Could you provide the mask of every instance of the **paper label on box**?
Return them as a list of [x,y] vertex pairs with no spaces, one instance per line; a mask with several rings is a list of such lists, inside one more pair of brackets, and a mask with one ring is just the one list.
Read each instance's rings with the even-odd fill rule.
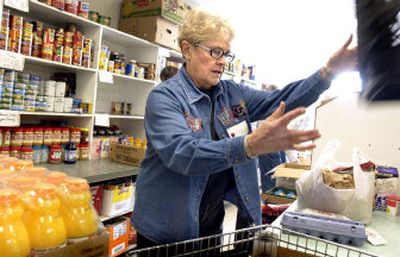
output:
[[120,244],[119,244],[113,248],[112,248],[111,252],[112,256],[113,256],[122,251],[125,249],[125,242],[124,242]]
[[13,70],[22,71],[24,68],[25,59],[23,55],[21,54],[16,53],[3,50],[0,50],[0,67]]
[[96,126],[100,126],[109,127],[110,125],[110,120],[108,114],[96,114],[95,117],[95,124]]
[[130,200],[132,195],[132,186],[128,186],[130,187],[126,187],[119,189],[115,189],[114,192],[112,200],[112,203],[116,203],[121,202],[125,200]]
[[4,5],[5,5],[14,9],[16,9],[25,12],[29,12],[29,0],[4,0]]
[[119,224],[115,226],[114,225],[113,232],[113,240],[115,240],[124,235],[127,234],[127,226],[126,222],[122,222],[124,223]]
[[18,113],[5,111],[0,111],[0,126],[7,127],[19,127],[20,125],[20,116]]
[[99,70],[99,81],[105,83],[113,84],[114,83],[113,80],[113,74],[110,72],[105,71],[101,70]]

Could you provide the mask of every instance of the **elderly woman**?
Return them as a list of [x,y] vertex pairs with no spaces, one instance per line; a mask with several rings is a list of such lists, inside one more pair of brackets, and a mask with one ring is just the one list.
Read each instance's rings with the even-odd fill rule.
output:
[[[301,143],[316,139],[320,136],[317,130],[301,131],[287,129],[287,125],[290,121],[305,112],[303,106],[308,106],[318,99],[319,95],[330,86],[331,79],[337,72],[353,67],[356,59],[355,50],[349,50],[350,38],[338,52],[334,54],[326,65],[306,79],[289,84],[284,89],[271,92],[255,90],[229,80],[220,80],[226,63],[235,59],[229,47],[234,34],[229,24],[219,17],[200,10],[193,10],[188,15],[180,32],[179,41],[185,64],[174,77],[158,85],[148,96],[145,118],[145,127],[148,144],[145,158],[141,165],[141,171],[137,179],[136,202],[132,218],[133,223],[138,233],[138,248],[168,243],[220,233],[224,214],[223,200],[228,200],[237,206],[242,227],[261,224],[260,199],[255,159],[258,155],[288,149],[303,150],[313,148],[313,144],[305,145]],[[258,128],[251,132],[250,122],[264,120]]]

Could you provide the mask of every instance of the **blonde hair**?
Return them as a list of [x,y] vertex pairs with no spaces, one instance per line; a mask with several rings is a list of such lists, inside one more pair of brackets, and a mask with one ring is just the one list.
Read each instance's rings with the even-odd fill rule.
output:
[[197,8],[190,11],[186,16],[184,24],[182,26],[178,37],[179,45],[181,45],[182,41],[185,40],[193,44],[202,42],[220,37],[222,32],[223,33],[228,36],[229,41],[233,39],[234,35],[234,30],[226,20],[217,15],[209,13],[203,10]]

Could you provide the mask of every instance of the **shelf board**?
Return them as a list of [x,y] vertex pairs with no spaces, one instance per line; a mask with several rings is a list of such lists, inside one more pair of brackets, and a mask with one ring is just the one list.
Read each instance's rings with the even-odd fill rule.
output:
[[112,119],[131,119],[140,120],[144,120],[144,116],[134,115],[111,115],[110,113],[109,118]]
[[38,164],[38,166],[43,166],[51,170],[56,170],[66,172],[70,176],[80,177],[87,179],[88,183],[96,183],[109,180],[131,176],[135,176],[139,174],[140,168],[132,166],[114,162],[108,159],[102,160],[96,160],[78,161],[74,164]]
[[149,42],[143,39],[136,37],[132,35],[104,25],[100,25],[103,29],[103,37],[105,41],[113,42],[119,45],[121,45],[127,47],[137,46],[148,47],[153,47],[155,48],[159,46],[157,45]]
[[154,84],[157,82],[153,80],[142,79],[126,75],[119,74],[115,74],[113,73],[114,78],[117,78],[129,80],[138,81],[147,83],[155,85]]
[[61,63],[59,62],[51,61],[40,58],[29,56],[25,56],[25,62],[28,63],[41,65],[51,67],[56,67],[71,70],[79,70],[87,72],[96,72],[96,69],[91,68],[87,68],[73,65]]
[[93,28],[99,28],[100,24],[97,23],[70,13],[56,9],[56,8],[43,3],[36,0],[30,0],[29,9],[29,13],[33,15],[34,17],[39,18],[39,16],[42,21],[62,27],[64,27],[66,23],[72,23],[76,24],[81,27],[85,30]]
[[126,211],[115,215],[107,216],[103,216],[103,215],[99,217],[101,222],[103,222],[111,219],[114,218],[127,214],[133,211],[133,209],[128,210],[130,211]]
[[93,114],[86,114],[68,113],[49,112],[32,112],[22,111],[6,110],[2,110],[0,111],[5,112],[14,113],[26,116],[50,116],[69,117],[75,117],[88,118],[93,117]]

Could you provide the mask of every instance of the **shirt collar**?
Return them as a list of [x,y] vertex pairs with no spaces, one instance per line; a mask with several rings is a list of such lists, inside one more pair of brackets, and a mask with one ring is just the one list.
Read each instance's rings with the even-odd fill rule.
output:
[[[206,93],[201,92],[194,83],[187,72],[187,71],[184,65],[179,71],[179,79],[181,83],[180,83],[190,103],[191,104],[192,104],[198,101],[202,98],[204,97],[208,97]],[[222,93],[223,89],[220,82],[219,84],[215,86],[214,97],[215,97]]]

